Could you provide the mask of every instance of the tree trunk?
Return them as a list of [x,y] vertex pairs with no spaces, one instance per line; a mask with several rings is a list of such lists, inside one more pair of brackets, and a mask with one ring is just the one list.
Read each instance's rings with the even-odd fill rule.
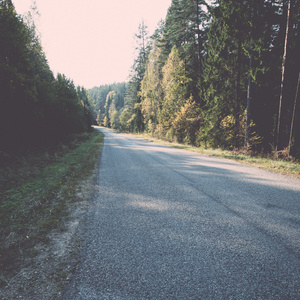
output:
[[202,74],[201,59],[201,45],[200,28],[200,15],[199,4],[199,0],[196,0],[196,4],[197,14],[196,18],[197,18],[196,22],[197,30],[197,34],[198,52],[198,64],[200,79]]
[[246,117],[245,130],[244,149],[247,150],[248,148],[249,135],[250,121],[250,112],[251,94],[251,86],[252,80],[251,76],[252,60],[253,55],[252,54],[252,49],[253,41],[251,36],[250,49],[251,49],[249,65],[248,83],[247,92],[247,108]]
[[287,19],[286,26],[286,30],[284,46],[284,50],[282,62],[282,71],[281,86],[280,90],[279,107],[278,113],[277,130],[276,147],[276,151],[278,151],[278,148],[281,148],[281,145],[279,145],[280,141],[280,132],[281,122],[282,106],[283,94],[285,79],[285,68],[287,51],[287,47],[289,30],[289,24],[291,8],[291,0],[288,0]]
[[292,142],[293,131],[295,115],[297,99],[298,97],[299,88],[300,80],[300,73],[299,71],[298,80],[296,91],[296,93],[294,101],[293,113],[291,123],[290,133],[288,149],[288,155],[290,155],[290,153]]
[[235,113],[235,147],[239,149],[240,143],[240,91],[241,71],[241,61],[242,41],[241,34],[239,31],[238,36],[238,47],[237,52],[238,50],[237,57],[237,69],[236,88],[236,94]]

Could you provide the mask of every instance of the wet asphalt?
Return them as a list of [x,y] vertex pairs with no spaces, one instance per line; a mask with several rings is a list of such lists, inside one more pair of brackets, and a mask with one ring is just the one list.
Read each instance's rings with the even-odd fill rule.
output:
[[80,262],[69,285],[65,289],[63,299],[73,300],[86,299],[259,299],[300,299],[300,180],[275,174],[225,159],[210,157],[178,149],[167,147],[125,135],[117,134],[101,128],[105,138],[95,190],[87,216]]

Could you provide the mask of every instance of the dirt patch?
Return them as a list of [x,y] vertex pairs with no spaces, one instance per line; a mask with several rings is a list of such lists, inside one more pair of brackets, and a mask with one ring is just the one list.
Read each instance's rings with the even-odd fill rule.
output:
[[62,231],[56,230],[48,234],[49,242],[46,244],[40,244],[36,245],[33,251],[39,253],[33,257],[23,259],[21,268],[17,275],[9,279],[5,278],[6,286],[0,290],[0,299],[4,300],[19,299],[60,299],[64,287],[71,278],[79,259],[79,254],[81,246],[81,240],[85,222],[85,218],[94,184],[94,175],[87,180],[83,182],[77,194],[78,200],[68,205],[69,212],[68,216],[60,227],[65,229]]

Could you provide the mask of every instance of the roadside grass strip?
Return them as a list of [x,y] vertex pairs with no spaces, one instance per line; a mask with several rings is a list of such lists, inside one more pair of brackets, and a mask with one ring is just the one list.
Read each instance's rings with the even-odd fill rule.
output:
[[180,144],[159,139],[151,136],[147,134],[135,134],[129,133],[138,138],[144,139],[148,141],[157,143],[174,148],[181,149],[211,156],[221,157],[234,160],[245,164],[263,169],[274,172],[280,174],[300,178],[300,163],[297,161],[290,161],[276,158],[268,157],[264,157],[259,155],[251,155],[240,152],[218,149],[213,149],[193,146],[184,144]]
[[[22,158],[22,163],[20,167],[0,169],[1,172],[6,172],[8,178],[18,178],[15,182],[0,186],[0,267],[9,277],[16,272],[23,258],[29,256],[37,254],[34,246],[39,243],[45,243],[48,239],[47,234],[54,229],[64,231],[64,228],[62,220],[68,216],[68,204],[78,200],[78,194],[80,187],[80,183],[91,174],[94,169],[99,157],[103,140],[103,134],[98,131],[93,131],[93,133],[77,136],[77,142],[70,147],[70,145],[61,147],[50,155],[47,153],[39,154],[34,159],[30,157]],[[0,277],[0,287],[6,284],[5,275]]]

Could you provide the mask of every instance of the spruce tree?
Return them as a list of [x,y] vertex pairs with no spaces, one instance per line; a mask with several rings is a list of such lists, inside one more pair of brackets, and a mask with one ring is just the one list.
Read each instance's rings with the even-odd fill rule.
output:
[[205,54],[204,51],[204,44],[206,39],[207,23],[207,13],[203,10],[207,6],[204,0],[189,0],[185,1],[181,0],[173,0],[167,14],[166,20],[162,36],[159,42],[159,45],[162,50],[162,58],[165,63],[173,46],[176,46],[179,52],[180,57],[184,64],[188,77],[192,79],[188,87],[189,91],[193,96],[195,100],[200,101],[199,96],[199,87],[202,80],[202,62]]
[[212,18],[208,35],[208,39],[206,47],[208,53],[206,61],[204,78],[205,82],[205,109],[206,129],[202,140],[209,141],[212,146],[233,147],[239,148],[243,143],[243,114],[245,107],[245,103],[241,100],[247,98],[244,92],[246,89],[247,60],[243,50],[249,42],[249,29],[246,22],[249,20],[248,11],[248,1],[225,1],[219,0],[217,6],[211,9]]
[[[147,26],[142,22],[139,26],[138,34],[137,32],[136,37],[137,49],[137,54],[132,67],[130,76],[130,80],[128,84],[128,88],[125,96],[124,113],[122,111],[120,118],[122,119],[121,124],[127,124],[125,128],[130,128],[131,131],[139,132],[143,132],[144,128],[144,122],[143,115],[141,111],[141,98],[140,93],[141,83],[143,79],[145,73],[146,65],[149,53],[150,47],[150,42],[148,34]],[[127,121],[126,118],[130,118]],[[131,124],[129,127],[129,123]]]

